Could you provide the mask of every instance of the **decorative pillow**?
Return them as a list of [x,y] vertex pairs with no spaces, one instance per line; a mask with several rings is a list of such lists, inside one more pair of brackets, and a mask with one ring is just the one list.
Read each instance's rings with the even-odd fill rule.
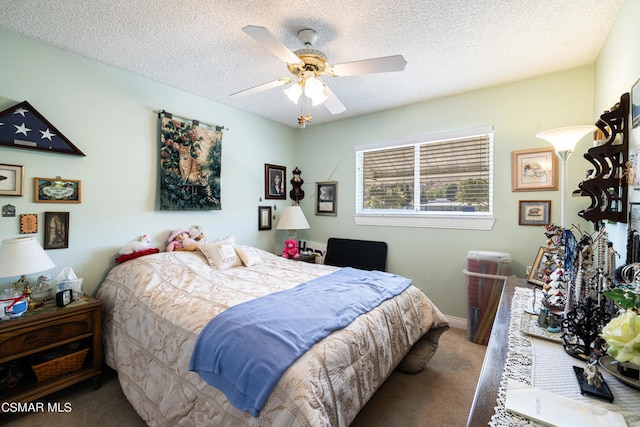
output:
[[240,258],[245,266],[250,266],[254,265],[261,264],[263,261],[258,252],[254,247],[246,246],[237,246],[235,249]]
[[215,242],[216,243],[205,243],[200,245],[200,249],[207,259],[210,265],[220,270],[224,270],[232,267],[236,267],[242,265],[240,260],[232,244]]

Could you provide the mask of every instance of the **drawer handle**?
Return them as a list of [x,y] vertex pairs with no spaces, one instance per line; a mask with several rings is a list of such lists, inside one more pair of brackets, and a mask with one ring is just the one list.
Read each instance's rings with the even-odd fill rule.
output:
[[43,342],[48,342],[52,339],[56,338],[61,335],[63,331],[63,327],[53,327],[49,329],[49,336],[43,340],[39,340],[39,335],[35,334],[25,337],[24,342],[26,344],[37,344]]

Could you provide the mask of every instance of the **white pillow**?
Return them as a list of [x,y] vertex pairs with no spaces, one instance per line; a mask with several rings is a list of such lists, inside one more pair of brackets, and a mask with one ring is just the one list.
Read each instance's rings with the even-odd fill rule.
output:
[[236,252],[232,244],[215,242],[216,243],[208,243],[200,244],[200,249],[207,259],[210,265],[220,270],[224,270],[232,267],[236,267],[242,265],[241,261]]
[[246,246],[237,246],[235,249],[239,256],[245,266],[250,266],[254,265],[261,264],[263,261],[258,252],[254,247]]

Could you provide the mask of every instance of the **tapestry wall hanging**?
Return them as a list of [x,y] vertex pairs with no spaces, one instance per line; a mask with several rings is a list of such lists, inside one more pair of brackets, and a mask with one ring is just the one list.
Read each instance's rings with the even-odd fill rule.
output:
[[221,158],[223,130],[222,126],[209,125],[193,120],[179,118],[162,110],[159,114],[160,136],[160,210],[221,210],[220,186]]

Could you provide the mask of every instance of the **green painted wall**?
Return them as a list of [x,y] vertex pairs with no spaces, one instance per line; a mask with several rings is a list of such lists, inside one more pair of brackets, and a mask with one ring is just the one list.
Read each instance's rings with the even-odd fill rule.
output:
[[[14,204],[18,213],[38,213],[42,222],[44,211],[70,211],[70,248],[48,251],[57,266],[52,274],[69,265],[85,280],[85,290],[94,294],[123,244],[143,233],[151,235],[156,246],[164,248],[169,229],[201,224],[209,238],[235,234],[241,242],[277,252],[285,236],[283,231],[257,231],[257,207],[263,194],[263,163],[271,163],[301,168],[306,196],[301,203],[312,228],[299,233],[300,238],[321,242],[332,236],[380,240],[389,242],[389,270],[411,277],[447,315],[466,319],[466,287],[463,273],[468,250],[491,250],[511,253],[514,273],[521,276],[536,254],[536,248],[545,241],[541,227],[518,226],[518,200],[552,200],[552,220],[560,222],[560,191],[511,192],[511,150],[547,147],[545,142],[534,137],[536,132],[562,126],[591,123],[640,77],[640,57],[634,55],[640,35],[634,17],[640,16],[640,1],[626,0],[597,63],[589,66],[324,125],[312,125],[303,130],[292,129],[140,77],[4,31],[0,31],[0,52],[13,63],[0,67],[0,110],[26,99],[88,155],[83,158],[0,147],[0,163],[25,165],[25,197],[0,197],[0,205]],[[354,221],[354,145],[477,126],[494,125],[495,197],[496,223],[492,231],[461,231],[440,229],[355,226]],[[229,127],[223,139],[222,212],[162,212],[157,210],[157,111],[162,109],[183,116]],[[82,204],[48,205],[33,203],[32,181],[34,176],[82,179]],[[338,217],[314,216],[314,181],[338,180]],[[579,155],[590,147],[589,137],[582,139],[569,163],[569,190],[576,188],[590,164]],[[588,230],[591,224],[582,222],[576,214],[589,203],[581,198],[570,198],[568,206],[570,221]],[[18,218],[0,218],[0,239],[18,236]],[[271,202],[277,216],[290,201]],[[0,279],[0,288],[7,287],[15,278]],[[614,232],[624,237],[624,226]],[[36,238],[42,242],[42,229]]]
[[[593,122],[593,98],[594,74],[592,65],[581,68],[459,95],[384,112],[305,129],[304,137],[299,141],[299,165],[306,183],[331,179],[339,182],[338,217],[313,216],[313,196],[303,200],[302,205],[310,222],[312,240],[323,241],[332,236],[386,241],[389,245],[388,270],[410,277],[447,314],[466,319],[466,286],[464,273],[468,250],[488,250],[511,253],[513,273],[523,277],[527,265],[531,264],[539,246],[546,242],[542,226],[518,226],[518,200],[551,200],[551,212],[554,223],[560,223],[560,191],[511,192],[511,151],[549,147],[546,142],[534,137],[536,132],[557,127]],[[355,226],[354,221],[355,155],[352,147],[366,143],[473,127],[483,125],[494,125],[494,211],[496,222],[492,231],[466,231],[445,229]],[[588,164],[576,155],[569,164],[569,188],[574,189],[583,178]],[[570,199],[567,212],[575,212],[587,206],[584,199]],[[586,150],[590,138],[584,138],[577,150]],[[581,223],[576,214],[573,222]]]

